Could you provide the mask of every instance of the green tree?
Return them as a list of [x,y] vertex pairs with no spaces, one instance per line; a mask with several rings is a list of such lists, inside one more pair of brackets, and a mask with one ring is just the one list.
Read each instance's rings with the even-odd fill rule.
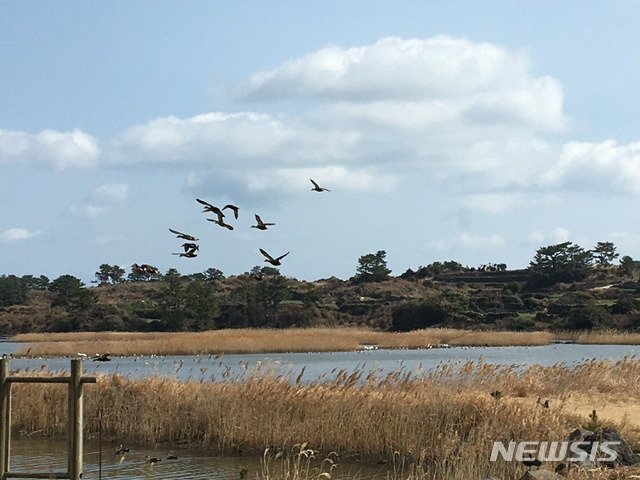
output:
[[32,275],[25,275],[21,277],[21,280],[25,286],[29,290],[47,290],[50,283],[50,279],[44,275],[37,278]]
[[204,275],[207,280],[221,280],[225,278],[223,273],[221,270],[214,268],[209,268],[203,272]]
[[584,279],[590,272],[592,264],[592,253],[571,242],[565,242],[563,243],[549,246],[538,249],[534,258],[530,263],[528,269],[530,273],[530,283],[534,285],[541,286],[550,285],[561,282],[569,282],[578,281]]
[[186,296],[184,284],[185,282],[180,275],[166,273],[165,280],[165,286],[158,294],[158,304],[162,319],[162,329],[170,331],[180,331],[185,329],[187,316],[186,311]]
[[611,265],[614,260],[620,256],[616,251],[615,245],[611,242],[598,242],[596,246],[592,251],[593,257],[597,265],[606,266]]
[[26,303],[28,290],[25,284],[21,279],[14,275],[0,275],[0,307],[6,307],[14,305]]
[[64,308],[68,311],[74,313],[85,311],[90,307],[97,302],[97,296],[94,292],[85,288],[83,282],[79,279],[71,275],[63,275],[52,281],[49,289],[54,295],[51,305],[53,307],[59,306]]
[[387,266],[386,257],[386,251],[381,250],[373,254],[367,254],[360,257],[358,261],[357,273],[355,278],[359,282],[380,282],[388,279],[391,271]]
[[191,329],[199,331],[215,328],[215,319],[219,312],[219,307],[218,298],[214,287],[211,283],[204,281],[195,281],[190,283],[186,286],[184,294],[185,306],[185,315],[191,322]]
[[98,272],[95,273],[96,280],[100,285],[109,284],[118,284],[124,282],[124,276],[125,272],[124,269],[116,265],[113,266],[105,263],[100,265]]
[[634,271],[638,268],[640,262],[635,260],[631,256],[626,255],[621,258],[620,262],[620,266],[622,270],[625,275],[632,275]]

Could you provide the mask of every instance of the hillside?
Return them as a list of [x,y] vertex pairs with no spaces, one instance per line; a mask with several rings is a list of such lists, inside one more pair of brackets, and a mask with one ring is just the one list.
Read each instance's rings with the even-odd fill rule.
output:
[[28,290],[23,302],[0,308],[0,335],[31,332],[96,330],[101,331],[205,330],[217,328],[339,326],[366,326],[374,329],[403,331],[428,327],[447,327],[489,330],[576,330],[608,328],[635,330],[640,329],[640,301],[638,297],[638,284],[617,265],[604,268],[592,268],[589,275],[580,281],[533,288],[528,281],[529,271],[462,271],[423,277],[419,273],[408,271],[401,276],[375,282],[362,282],[355,278],[344,280],[333,277],[310,282],[287,278],[272,270],[265,275],[243,275],[205,280],[184,276],[167,276],[157,280],[106,284],[62,292],[58,289]]

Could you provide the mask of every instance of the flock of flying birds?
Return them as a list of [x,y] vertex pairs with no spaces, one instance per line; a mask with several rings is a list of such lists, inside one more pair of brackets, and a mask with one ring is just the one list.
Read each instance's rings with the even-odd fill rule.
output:
[[[234,219],[238,219],[239,213],[239,207],[232,204],[228,204],[221,208],[213,205],[202,199],[196,198],[197,202],[204,206],[203,213],[213,213],[218,218],[207,218],[205,219],[229,230],[235,229],[231,224],[225,222],[225,210],[229,210],[233,212]],[[199,244],[196,243],[199,239],[192,235],[170,228],[170,232],[176,235],[176,237],[186,241],[182,245],[183,252],[171,253],[180,257],[191,258],[197,257],[199,250]],[[139,265],[135,262],[132,266],[132,270],[143,275],[158,275],[159,271],[156,267],[146,264]],[[261,248],[259,250],[265,258],[264,261],[269,263],[274,266],[281,266],[281,260],[291,252],[275,257],[274,257]],[[267,230],[268,227],[276,225],[273,223],[264,222],[258,214],[255,214],[256,225],[250,226],[259,230]],[[316,192],[331,191],[326,188],[322,187],[312,179],[310,179],[313,186],[311,190]]]

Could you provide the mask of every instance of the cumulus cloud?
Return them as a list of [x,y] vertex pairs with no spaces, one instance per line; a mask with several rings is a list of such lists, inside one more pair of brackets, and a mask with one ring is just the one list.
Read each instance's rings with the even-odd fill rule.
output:
[[166,168],[188,168],[202,177],[213,175],[223,183],[245,188],[247,192],[267,189],[276,180],[285,180],[294,174],[326,169],[330,181],[351,190],[393,189],[401,175],[418,175],[443,180],[454,176],[460,184],[474,182],[480,191],[513,186],[527,186],[552,164],[555,153],[543,136],[565,128],[567,121],[562,109],[563,95],[561,83],[551,77],[533,75],[527,55],[501,46],[445,36],[423,39],[383,38],[370,45],[350,48],[327,47],[253,75],[242,91],[242,99],[286,100],[311,99],[297,115],[278,112],[278,103],[272,103],[269,111],[207,112],[190,118],[164,117],[128,129],[110,143],[104,158],[114,164]]
[[96,166],[100,151],[96,141],[93,137],[77,129],[70,132],[62,132],[51,130],[44,130],[35,134],[18,131],[0,130],[0,163],[36,163],[50,165],[59,170],[63,170],[71,168],[90,168]]
[[115,203],[120,203],[125,201],[129,190],[129,185],[125,183],[109,183],[96,188],[93,192],[82,200],[70,205],[68,210],[71,215],[78,217],[95,218],[107,212],[109,206]]
[[598,143],[584,142],[572,142],[564,145],[558,161],[554,166],[541,175],[541,182],[543,186],[560,187],[568,187],[587,190],[608,190],[619,193],[640,193],[640,142],[636,142],[619,146],[613,139]]
[[41,234],[41,231],[31,231],[27,229],[18,227],[14,227],[6,230],[0,234],[0,240],[5,243],[9,243],[18,241],[25,240],[35,237]]
[[566,120],[562,111],[563,95],[561,84],[550,76],[535,77],[530,72],[530,61],[522,52],[514,52],[490,43],[474,43],[464,39],[442,36],[424,39],[383,38],[371,45],[349,48],[327,47],[301,58],[290,60],[271,70],[254,74],[242,94],[249,99],[279,99],[295,97],[311,97],[331,102],[379,105],[389,103],[421,105],[426,109],[439,107],[469,120],[512,122],[516,120],[538,128],[555,130],[564,128]]

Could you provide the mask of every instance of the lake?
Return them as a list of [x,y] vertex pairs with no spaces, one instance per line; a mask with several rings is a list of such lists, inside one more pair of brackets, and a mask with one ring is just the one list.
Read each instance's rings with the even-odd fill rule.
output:
[[[198,380],[211,381],[230,379],[258,369],[290,374],[294,379],[304,370],[303,381],[330,378],[340,369],[375,371],[381,376],[390,371],[420,372],[437,367],[441,363],[483,360],[494,364],[527,366],[535,363],[549,366],[560,362],[569,366],[588,359],[619,359],[623,357],[640,356],[640,347],[628,345],[599,345],[554,344],[545,346],[523,347],[461,347],[409,350],[365,350],[350,352],[221,355],[115,357],[109,362],[85,361],[85,374],[116,372],[134,378],[162,375],[182,380]],[[120,478],[128,480],[136,478],[239,480],[239,471],[248,468],[248,478],[255,478],[255,473],[261,468],[259,456],[222,456],[180,449],[170,452],[179,456],[178,461],[164,458],[168,452],[127,445],[132,450],[122,458],[112,453],[118,445],[115,439],[105,439],[102,450],[102,474],[104,478]],[[66,442],[53,439],[40,439],[16,436],[12,443],[12,470],[63,471],[66,460]],[[361,464],[353,459],[338,459],[339,468],[332,472],[333,479],[358,476],[363,479],[386,478],[387,465]],[[69,358],[12,358],[11,369],[49,370],[56,371],[69,370]],[[98,478],[99,448],[97,438],[85,440],[84,467],[84,479]],[[0,343],[0,354],[10,355],[19,344],[6,341]],[[164,457],[163,461],[152,466],[146,462],[146,455]]]
[[[211,381],[238,377],[258,368],[262,370],[268,369],[280,374],[289,372],[295,379],[304,369],[303,380],[310,381],[321,377],[330,378],[337,370],[344,369],[350,372],[360,368],[366,372],[375,371],[381,376],[391,371],[418,372],[435,368],[441,363],[482,359],[489,363],[507,365],[515,364],[525,366],[537,363],[550,366],[560,362],[570,366],[583,360],[612,358],[616,360],[626,356],[640,357],[640,345],[602,345],[552,344],[543,346],[517,347],[458,347],[406,350],[396,350],[384,349],[341,352],[263,354],[246,354],[179,356],[145,356],[113,357],[111,362],[94,362],[89,359],[84,362],[85,374],[106,373],[119,373],[132,378],[140,378],[162,375],[182,380]],[[14,358],[11,362],[11,369],[49,370],[53,371],[68,370],[70,363],[68,358]],[[19,344],[11,342],[0,342],[0,354],[11,354]]]

